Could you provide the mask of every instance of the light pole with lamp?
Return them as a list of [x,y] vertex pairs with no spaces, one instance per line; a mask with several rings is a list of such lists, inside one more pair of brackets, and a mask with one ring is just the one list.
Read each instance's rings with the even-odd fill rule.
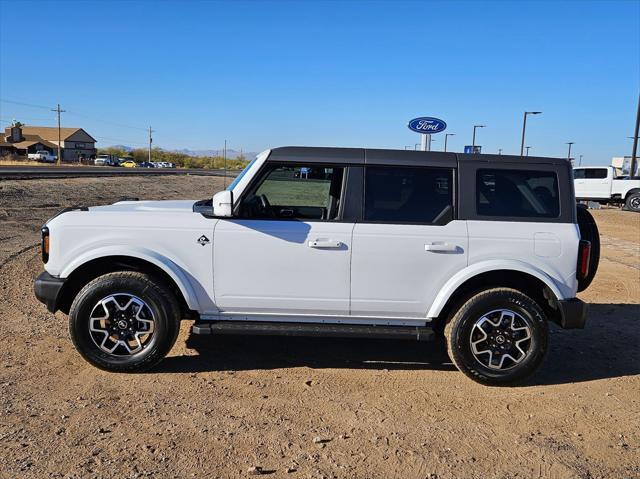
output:
[[523,156],[524,151],[525,137],[526,128],[527,116],[530,115],[537,115],[543,113],[539,111],[527,112],[525,110],[524,114],[523,125],[522,133],[521,146],[520,156]]
[[483,128],[487,126],[485,125],[474,125],[473,129],[472,148],[473,151],[471,152],[475,152],[475,147],[476,129],[479,128]]
[[503,149],[501,148],[499,149],[498,150],[498,155],[502,155],[502,153]]
[[526,155],[524,156],[529,156],[529,151],[531,147],[532,146],[528,146],[524,147],[526,148]]
[[571,149],[573,144],[575,144],[575,142],[569,142],[565,143],[568,145],[568,154],[567,159],[570,160],[571,160]]
[[447,133],[445,134],[444,151],[445,152],[447,152],[447,147],[448,137],[451,136],[455,136],[455,134]]

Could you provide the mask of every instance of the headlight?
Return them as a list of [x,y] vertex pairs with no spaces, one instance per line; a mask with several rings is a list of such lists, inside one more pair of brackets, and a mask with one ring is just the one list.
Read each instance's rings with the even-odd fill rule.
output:
[[41,246],[42,262],[47,263],[49,256],[50,240],[49,231],[48,227],[45,226],[41,228]]

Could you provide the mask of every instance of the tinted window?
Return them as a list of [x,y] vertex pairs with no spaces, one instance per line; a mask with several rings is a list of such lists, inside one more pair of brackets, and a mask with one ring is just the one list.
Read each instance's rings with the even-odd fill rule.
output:
[[342,181],[344,169],[340,168],[315,165],[271,165],[265,172],[258,183],[243,199],[240,210],[240,216],[247,218],[299,219],[327,220],[336,219],[338,215],[342,186]]
[[578,169],[574,170],[574,179],[603,179],[607,178],[608,170],[604,168],[599,168],[595,169]]
[[442,224],[451,220],[453,211],[452,204],[453,190],[452,186],[453,176],[453,170],[440,168],[394,167],[367,167],[365,174],[365,194],[364,219],[370,221],[405,223],[435,223]]
[[602,168],[604,169],[585,169],[585,178],[588,179],[603,179],[607,178],[607,169]]
[[559,205],[558,182],[556,174],[552,172],[498,169],[482,169],[477,172],[476,192],[477,214],[485,216],[557,218],[559,215]]

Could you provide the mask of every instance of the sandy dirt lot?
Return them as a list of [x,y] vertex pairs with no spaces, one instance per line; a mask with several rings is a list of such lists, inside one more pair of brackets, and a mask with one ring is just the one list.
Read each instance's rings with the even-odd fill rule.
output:
[[32,295],[32,281],[42,270],[37,244],[39,226],[60,208],[74,204],[101,204],[132,195],[142,199],[205,198],[221,187],[221,179],[197,177],[136,178],[0,181],[0,477],[136,478],[141,477],[209,478],[248,477],[253,466],[272,477],[342,478],[640,478],[640,215],[616,210],[595,211],[603,242],[603,256],[595,283],[580,297],[591,303],[591,315],[585,331],[565,331],[552,327],[551,351],[541,372],[527,385],[514,388],[492,388],[476,385],[454,369],[438,345],[392,341],[249,337],[191,338],[187,321],[172,352],[155,370],[147,374],[119,375],[98,371],[83,361],[69,342],[66,315],[51,315]]

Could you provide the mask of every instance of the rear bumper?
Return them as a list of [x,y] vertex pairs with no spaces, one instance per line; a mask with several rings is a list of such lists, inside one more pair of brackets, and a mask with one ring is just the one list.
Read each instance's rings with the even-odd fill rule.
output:
[[44,272],[39,275],[34,284],[34,292],[37,299],[46,305],[48,310],[53,313],[57,310],[59,294],[65,282],[65,279],[57,278],[46,272]]
[[576,298],[565,300],[560,300],[557,302],[560,313],[560,326],[565,329],[583,329],[586,322],[588,311],[588,304]]

